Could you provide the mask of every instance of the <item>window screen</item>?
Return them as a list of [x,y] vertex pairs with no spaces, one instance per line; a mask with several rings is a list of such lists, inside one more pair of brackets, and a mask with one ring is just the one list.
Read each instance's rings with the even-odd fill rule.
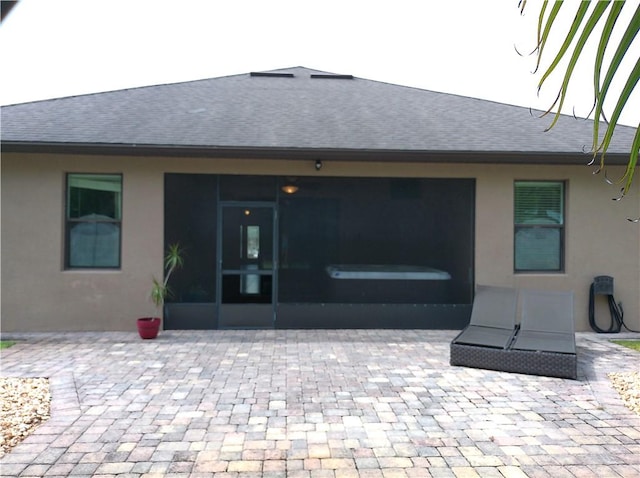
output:
[[562,271],[564,267],[563,260],[564,216],[564,183],[556,181],[552,182],[538,181],[516,181],[514,195],[515,200],[514,207],[515,238],[514,245],[514,267],[516,272],[533,271]]
[[372,178],[311,178],[297,178],[295,183],[298,188],[295,193],[281,196],[279,204],[280,221],[279,240],[280,255],[279,280],[279,302],[286,303],[448,304],[470,303],[472,290],[474,181],[462,179]]
[[120,268],[121,221],[122,201],[122,176],[117,174],[67,174],[66,228],[66,239],[65,264],[66,268]]
[[215,303],[216,291],[216,240],[218,177],[214,175],[200,174],[176,174],[170,173],[165,175],[165,232],[165,249],[169,244],[179,243],[184,250],[184,265],[172,274],[169,284],[172,294],[167,298],[167,302],[194,303]]

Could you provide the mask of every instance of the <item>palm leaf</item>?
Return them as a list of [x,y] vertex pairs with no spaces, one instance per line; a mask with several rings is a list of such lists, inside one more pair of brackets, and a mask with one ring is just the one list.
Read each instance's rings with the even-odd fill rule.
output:
[[[614,2],[604,27],[596,53],[594,68],[594,104],[591,112],[600,104],[600,111],[594,115],[594,123],[592,151],[597,151],[599,132],[600,117],[604,116],[602,112],[602,102],[599,102],[598,98],[601,97],[601,88],[600,81],[605,52],[610,40],[616,22],[624,5],[624,2]],[[590,164],[595,161],[595,154],[593,159]]]
[[[580,3],[579,7],[569,31],[564,41],[550,65],[541,78],[538,85],[538,91],[545,81],[555,69],[562,59],[569,48],[588,10],[590,2],[586,0],[584,0]],[[554,6],[553,14],[555,9],[555,15],[551,15],[547,20],[547,21],[541,47],[538,56],[538,66],[542,58],[543,50],[556,17],[561,5],[559,1]]]
[[[604,113],[604,104],[613,81],[619,73],[619,69],[623,59],[640,30],[640,4],[637,8],[618,44],[601,82],[605,53],[610,42],[615,26],[625,2],[606,0],[593,2],[582,0],[578,7],[573,21],[561,45],[552,61],[543,74],[538,85],[538,91],[558,66],[569,50],[571,45],[578,34],[578,39],[569,59],[557,97],[543,116],[549,113],[557,106],[553,121],[547,129],[553,128],[560,116],[575,67],[583,52],[584,47],[607,9],[611,8],[600,37],[594,60],[594,106],[592,110],[594,117],[592,150],[595,158],[600,153],[600,166],[597,172],[604,168],[605,155],[611,142],[616,125],[634,89],[640,80],[640,58],[637,62],[618,97],[602,140],[599,140],[599,126],[602,119],[606,120]],[[541,62],[543,53],[553,26],[562,5],[561,1],[555,2],[548,17],[544,18],[548,2],[545,1],[539,14],[536,72]],[[626,170],[620,181],[626,181],[621,191],[622,196],[627,193],[631,185],[640,153],[640,124],[634,138]],[[584,26],[583,21],[591,5],[593,10]],[[523,10],[527,0],[523,0],[520,5]]]
[[[604,79],[600,90],[596,92],[597,101],[594,116],[595,120],[593,146],[594,153],[601,151],[606,152],[609,142],[603,142],[598,145],[598,132],[597,125],[600,119],[603,115],[603,109],[605,100],[612,82],[625,55],[629,49],[636,36],[640,30],[640,5],[639,5],[616,49]],[[615,121],[613,115],[610,124],[613,123],[615,128]],[[601,169],[604,164],[604,154],[601,161]],[[628,99],[628,95],[624,100],[623,106]],[[610,136],[614,133],[612,130]],[[638,83],[636,78],[635,83]]]
[[[552,128],[557,122],[560,116],[571,78],[575,67],[580,57],[584,47],[595,27],[609,6],[610,0],[598,2],[591,15],[584,27],[571,56],[561,85],[558,108],[553,121],[547,130]],[[563,57],[577,32],[580,24],[586,13],[589,2],[582,2],[580,10],[577,14],[570,32],[552,64],[545,73],[539,83],[538,87],[540,88],[544,82],[555,68]],[[545,114],[549,113],[558,101],[557,100]]]
[[[626,83],[621,93],[604,136],[603,140],[599,147],[603,152],[601,158],[601,169],[604,164],[604,153],[607,149],[614,133],[615,127],[621,113],[633,90],[640,80],[640,58],[639,58]],[[639,154],[638,147],[640,128],[640,124],[632,144],[630,158],[625,172],[620,181],[623,181],[626,177],[626,183],[622,190],[622,197],[626,194],[630,188]]]
[[632,144],[630,157],[625,174],[626,175],[622,176],[627,178],[625,185],[622,192],[625,194],[627,193],[630,187],[633,179],[634,172],[638,162],[638,158],[640,154],[640,123],[636,129],[636,133]]
[[[545,24],[544,21],[544,16],[548,2],[544,2],[540,12],[538,23],[538,36],[537,41],[538,59],[535,70],[536,71],[538,70],[550,31],[554,21],[558,14],[563,2],[562,0],[561,0],[554,3],[553,7]],[[542,30],[542,26],[544,23],[545,25],[543,32]]]

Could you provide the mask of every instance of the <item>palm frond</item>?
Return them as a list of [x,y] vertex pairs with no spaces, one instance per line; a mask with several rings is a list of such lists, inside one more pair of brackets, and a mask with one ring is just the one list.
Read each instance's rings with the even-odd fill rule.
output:
[[[605,117],[604,106],[614,79],[620,76],[620,66],[640,30],[640,4],[636,9],[615,49],[610,61],[605,66],[605,53],[611,42],[612,35],[626,1],[601,0],[593,2],[584,0],[578,5],[573,21],[566,34],[563,42],[553,59],[542,75],[538,85],[539,91],[569,51],[577,36],[576,44],[569,56],[557,97],[543,116],[550,113],[555,109],[554,117],[547,130],[553,128],[561,115],[571,79],[576,65],[583,54],[585,45],[596,30],[596,27],[609,9],[594,58],[593,84],[594,105],[592,109],[594,117],[592,151],[595,157],[600,154],[600,165],[598,171],[604,169],[605,156],[610,144],[618,121],[640,79],[640,58],[636,63],[618,96],[609,120]],[[536,72],[539,67],[551,32],[563,3],[562,1],[554,2],[549,16],[545,16],[548,0],[541,7],[538,22]],[[640,125],[639,125],[632,145],[626,171],[619,181],[624,183],[621,193],[622,197],[629,191],[637,165],[640,152]],[[604,119],[608,124],[602,139],[599,138],[599,126]],[[525,8],[526,0],[520,2],[521,11]],[[591,8],[591,12],[585,24],[582,23]],[[602,69],[607,70],[602,78]]]
[[[623,59],[630,47],[636,36],[640,30],[640,5],[639,5],[616,49],[609,66],[604,79],[600,88],[596,93],[596,108],[594,114],[595,123],[594,128],[593,149],[595,154],[599,151],[606,151],[607,144],[599,143],[598,129],[598,123],[603,114],[604,103],[612,83]],[[629,93],[625,96],[621,94],[621,100],[623,98],[622,109],[633,89],[629,90],[625,89]],[[615,123],[614,116],[612,115],[610,123]],[[629,79],[633,81],[633,72]],[[618,115],[623,111],[620,108]],[[634,83],[637,84],[637,77]],[[604,55],[604,51],[600,54]],[[603,161],[600,165],[603,166]]]
[[[555,2],[545,24],[544,17],[548,1],[544,2],[539,15],[538,26],[537,46],[538,56],[535,71],[537,71],[540,65],[545,46],[551,30],[552,25],[558,14],[563,3],[563,0]],[[542,27],[543,23],[545,26],[543,31]]]
[[[640,80],[640,57],[637,62],[621,92],[602,141],[594,152],[595,155],[602,150],[600,167],[604,168],[604,153],[608,148],[612,138],[618,120],[631,94]],[[628,179],[623,190],[623,195],[627,193],[630,187],[638,157],[638,146],[637,141],[640,130],[639,124],[631,149],[631,153],[627,168],[621,180]]]
[[[594,90],[593,88],[594,96],[593,105],[591,114],[598,104],[598,94],[601,90],[600,78],[601,78],[604,56],[617,20],[624,5],[624,2],[614,2],[604,27],[596,53],[594,68]],[[597,150],[597,141],[599,130],[599,121],[601,114],[596,117],[594,125],[594,138],[592,150]]]
[[[557,122],[560,116],[571,78],[575,67],[582,53],[584,47],[591,34],[608,7],[610,0],[598,2],[590,17],[585,25],[569,60],[561,86],[559,96],[551,107],[545,114],[549,113],[559,99],[559,104],[554,118],[551,124],[547,129],[551,129]],[[566,39],[553,62],[542,77],[538,85],[539,89],[558,64],[568,49],[574,38],[587,11],[589,2],[582,2],[571,29]]]

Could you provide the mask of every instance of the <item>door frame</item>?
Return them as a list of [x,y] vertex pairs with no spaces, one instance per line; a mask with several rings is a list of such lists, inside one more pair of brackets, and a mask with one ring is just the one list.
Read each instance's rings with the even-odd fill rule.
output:
[[[258,325],[254,326],[248,325],[224,326],[224,308],[227,307],[227,314],[232,307],[248,312],[253,308],[266,307],[270,316],[270,328],[275,328],[277,304],[279,258],[279,245],[277,201],[218,201],[216,251],[217,262],[216,267],[216,276],[217,318],[218,328],[222,329],[245,328],[268,328]],[[272,268],[270,273],[263,271],[258,271],[258,275],[272,275],[271,305],[263,304],[223,304],[223,275],[228,274],[234,274],[243,275],[256,274],[256,271],[249,271],[230,269],[226,271],[223,267],[223,253],[224,215],[225,209],[255,208],[267,208],[272,210]]]

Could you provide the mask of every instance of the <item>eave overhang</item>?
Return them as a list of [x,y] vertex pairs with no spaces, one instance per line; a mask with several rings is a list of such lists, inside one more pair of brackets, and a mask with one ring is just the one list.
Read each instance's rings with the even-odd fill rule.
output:
[[[253,159],[362,161],[387,162],[459,163],[514,164],[585,165],[593,159],[593,154],[586,152],[546,152],[524,151],[456,151],[412,150],[384,150],[317,148],[238,147],[216,146],[152,145],[122,144],[28,142],[4,141],[0,146],[2,153],[66,154],[73,155],[163,157]],[[606,157],[608,165],[626,165],[629,159],[629,154],[607,153]]]

